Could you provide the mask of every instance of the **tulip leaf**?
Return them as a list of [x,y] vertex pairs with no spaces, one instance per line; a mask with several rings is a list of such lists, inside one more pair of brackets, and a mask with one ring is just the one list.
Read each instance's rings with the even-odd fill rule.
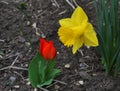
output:
[[37,84],[37,87],[41,87],[46,85],[50,85],[52,83],[53,79],[50,79],[46,81],[42,83],[41,82],[38,86]]
[[52,78],[54,79],[60,72],[60,70],[58,69],[53,69],[49,71],[46,75],[46,79],[48,80]]
[[51,70],[48,74],[44,75],[46,76],[46,80],[45,81],[38,84],[37,87],[41,87],[46,85],[50,85],[55,77],[57,75],[61,72],[60,71],[59,69],[55,69]]
[[47,69],[46,70],[46,74],[50,73],[52,69],[53,71],[55,64],[55,60],[50,60],[52,61],[48,61]]
[[29,69],[28,73],[29,79],[31,83],[31,84],[33,87],[37,87],[37,85],[39,82],[40,81],[39,76],[38,70],[40,69],[38,69],[39,67],[38,63],[39,65],[40,55],[38,52],[33,59],[31,61],[29,65],[28,71]]
[[47,64],[47,60],[46,62],[40,55],[39,68],[39,78],[41,79],[41,83],[45,81],[45,73]]
[[53,78],[60,73],[60,70],[58,69],[53,69],[50,74],[51,78]]

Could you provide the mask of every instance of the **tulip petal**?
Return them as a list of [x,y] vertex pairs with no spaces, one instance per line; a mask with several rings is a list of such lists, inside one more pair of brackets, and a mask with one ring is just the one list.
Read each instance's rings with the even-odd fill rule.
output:
[[72,46],[74,43],[74,37],[73,33],[74,31],[68,28],[62,27],[60,27],[58,31],[59,38],[64,45],[68,47]]
[[83,37],[79,38],[81,39],[76,39],[76,40],[73,46],[72,51],[74,55],[78,49],[82,46],[84,41]]
[[42,52],[42,51],[47,42],[46,41],[44,38],[40,38],[40,45],[39,50],[41,54]]
[[44,48],[42,52],[43,53],[43,57],[48,60],[50,60],[54,59],[54,58],[56,55],[56,48],[55,50],[52,40],[51,42],[49,41],[48,43]]
[[83,22],[88,21],[88,18],[86,14],[82,8],[78,6],[73,13],[71,18],[74,22],[75,24],[79,25]]
[[62,28],[63,27],[70,27],[74,26],[74,24],[70,18],[67,18],[59,20],[59,22]]

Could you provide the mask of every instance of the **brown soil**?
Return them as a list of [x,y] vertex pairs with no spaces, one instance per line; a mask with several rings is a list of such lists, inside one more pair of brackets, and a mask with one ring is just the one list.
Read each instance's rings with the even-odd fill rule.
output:
[[[59,26],[58,22],[60,18],[70,17],[73,11],[73,9],[66,1],[66,0],[1,0],[0,3],[0,91],[35,91],[35,89],[31,87],[31,86],[28,81],[28,73],[27,71],[28,65],[30,61],[35,54],[39,46],[39,38],[44,37],[48,40],[53,40],[55,45],[57,49],[57,56],[56,60],[57,60],[56,68],[62,69],[60,75],[56,77],[54,83],[49,86],[43,88],[37,88],[37,91],[47,91],[47,90],[52,91],[120,91],[120,76],[116,78],[115,78],[111,76],[106,76],[100,60],[100,56],[96,52],[95,48],[89,48],[89,49],[85,47],[81,48],[82,52],[82,54],[80,51],[74,55],[72,53],[70,48],[64,47],[62,43],[59,41],[57,33]],[[88,16],[91,23],[95,26],[96,26],[95,13],[93,2],[93,0],[76,0],[76,3],[82,7],[86,12]],[[27,17],[16,7],[20,7],[20,5],[21,1],[23,1],[27,3],[27,7],[28,8],[23,11],[27,13],[28,17]],[[68,0],[71,1],[76,7],[76,4],[72,1],[74,0]]]

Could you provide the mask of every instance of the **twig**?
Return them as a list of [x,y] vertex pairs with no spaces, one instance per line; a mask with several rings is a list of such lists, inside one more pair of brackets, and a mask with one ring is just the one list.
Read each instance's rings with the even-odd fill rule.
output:
[[79,6],[75,0],[73,0],[73,3],[76,5],[74,6]]
[[0,42],[5,42],[5,40],[0,39]]
[[54,81],[62,84],[67,85],[67,83],[57,80],[54,80]]
[[56,81],[52,84],[46,87],[47,88],[48,88],[52,86],[57,83],[61,83],[62,84],[67,85],[67,83],[57,80],[53,80]]
[[77,50],[80,52],[83,57],[84,55],[84,54],[82,50],[81,49]]
[[66,0],[67,3],[74,9],[75,9],[75,6],[68,0]]
[[9,3],[5,1],[0,1],[5,4],[9,4]]
[[24,77],[19,73],[15,71],[14,72],[14,73],[20,76],[23,80],[24,81],[25,81]]
[[44,91],[49,91],[49,90],[41,87],[37,87],[40,89]]
[[43,14],[47,12],[47,10],[42,11],[40,14],[39,13],[37,17],[39,17]]
[[8,69],[15,69],[20,70],[24,70],[29,71],[27,70],[29,69],[20,67],[14,66],[6,66],[8,67],[4,67],[0,69],[0,71]]
[[59,9],[60,7],[57,1],[56,0],[52,0]]
[[61,12],[57,15],[61,15],[67,12],[67,10],[65,10]]
[[[6,55],[6,56],[1,59],[0,60],[4,60],[3,59],[5,60],[19,55],[19,53],[17,53],[13,55],[12,52],[11,53]],[[5,57],[6,57],[6,58],[5,59]]]
[[19,54],[12,63],[11,66],[13,66],[17,60],[19,56]]
[[55,83],[51,84],[45,88],[48,88],[52,86],[58,82],[53,82]]
[[92,1],[87,4],[86,5],[86,6],[90,6],[89,5],[94,3],[94,1]]

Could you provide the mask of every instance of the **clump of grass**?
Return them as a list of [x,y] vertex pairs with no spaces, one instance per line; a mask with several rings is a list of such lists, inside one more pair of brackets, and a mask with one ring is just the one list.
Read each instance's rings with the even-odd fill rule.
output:
[[97,34],[98,32],[99,45],[98,49],[100,54],[102,58],[101,57],[102,61],[102,65],[103,64],[106,71],[107,76],[108,74],[109,76],[112,71],[114,74],[114,76],[117,76],[120,70],[120,21],[118,11],[119,0],[94,0],[95,4],[95,6],[97,17],[98,29]]

